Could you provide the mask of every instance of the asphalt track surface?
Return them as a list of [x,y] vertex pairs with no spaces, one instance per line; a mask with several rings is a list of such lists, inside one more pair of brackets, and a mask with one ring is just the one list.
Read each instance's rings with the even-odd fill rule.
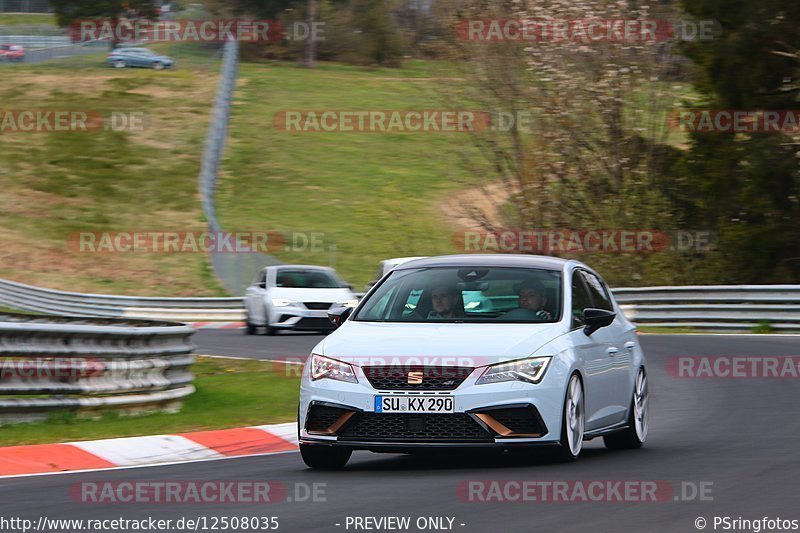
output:
[[[800,396],[800,379],[730,378],[687,379],[675,377],[666,370],[670,357],[690,355],[757,356],[800,355],[800,336],[672,336],[648,335],[641,337],[648,358],[651,400],[651,427],[646,447],[635,451],[608,451],[597,439],[587,443],[579,462],[558,465],[542,454],[519,457],[478,454],[423,457],[356,452],[345,471],[319,472],[306,469],[297,453],[153,467],[6,479],[0,480],[0,517],[100,519],[247,516],[277,516],[280,531],[419,531],[414,521],[420,517],[453,517],[453,531],[697,531],[695,520],[704,517],[707,531],[724,531],[722,524],[714,528],[713,517],[759,519],[763,517],[800,520],[800,472],[798,400]],[[83,481],[172,481],[176,480],[279,481],[288,487],[290,497],[300,484],[324,483],[324,501],[283,501],[279,503],[174,504],[154,503],[88,505],[70,497],[70,488]],[[610,480],[656,481],[673,486],[674,493],[657,502],[469,502],[459,496],[459,485],[471,480],[585,481]],[[241,331],[200,331],[195,339],[200,353],[271,359],[302,356],[321,338],[315,335],[244,336]],[[347,517],[411,516],[410,529],[372,529],[347,527]],[[710,483],[710,500],[702,501],[688,490],[683,502],[681,484]],[[757,531],[731,528],[726,531]]]

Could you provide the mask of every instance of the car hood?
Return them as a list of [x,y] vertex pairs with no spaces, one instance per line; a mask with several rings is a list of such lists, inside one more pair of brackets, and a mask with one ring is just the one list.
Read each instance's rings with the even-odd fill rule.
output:
[[[376,364],[459,364],[463,366],[480,366],[529,356],[542,346],[565,332],[560,324],[487,324],[377,323],[348,321],[314,348],[316,353],[360,365]],[[454,358],[469,358],[465,363],[449,362]],[[436,362],[430,358],[440,358]]]
[[282,298],[302,302],[315,302],[334,303],[341,302],[346,300],[355,299],[355,295],[347,288],[322,289],[316,288],[298,288],[278,287],[269,290],[269,298]]

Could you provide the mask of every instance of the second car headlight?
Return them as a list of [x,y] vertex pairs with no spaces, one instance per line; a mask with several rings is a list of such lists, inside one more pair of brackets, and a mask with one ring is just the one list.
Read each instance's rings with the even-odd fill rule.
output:
[[352,366],[350,364],[316,354],[312,354],[311,365],[311,376],[312,380],[317,380],[325,378],[352,383],[358,382]]
[[535,357],[497,364],[488,367],[481,377],[477,380],[476,384],[483,384],[513,381],[521,381],[535,384],[541,381],[552,357],[548,356],[542,357]]
[[272,300],[272,304],[276,307],[283,307],[297,304],[297,302],[292,300],[281,298],[273,298]]

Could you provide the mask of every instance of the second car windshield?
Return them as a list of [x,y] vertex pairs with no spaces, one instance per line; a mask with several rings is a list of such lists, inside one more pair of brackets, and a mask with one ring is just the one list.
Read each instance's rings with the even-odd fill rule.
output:
[[276,281],[276,287],[291,288],[342,288],[346,286],[335,277],[327,272],[319,270],[281,270],[277,272]]
[[394,271],[364,303],[354,318],[358,321],[395,322],[513,322],[534,323],[558,321],[561,313],[561,272],[539,269],[523,268],[451,267],[447,268],[428,268]]

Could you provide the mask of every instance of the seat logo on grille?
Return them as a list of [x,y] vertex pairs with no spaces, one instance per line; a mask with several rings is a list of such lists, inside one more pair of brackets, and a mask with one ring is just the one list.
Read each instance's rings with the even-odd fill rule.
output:
[[417,385],[423,382],[424,373],[420,371],[413,371],[408,373],[407,380],[407,384]]

